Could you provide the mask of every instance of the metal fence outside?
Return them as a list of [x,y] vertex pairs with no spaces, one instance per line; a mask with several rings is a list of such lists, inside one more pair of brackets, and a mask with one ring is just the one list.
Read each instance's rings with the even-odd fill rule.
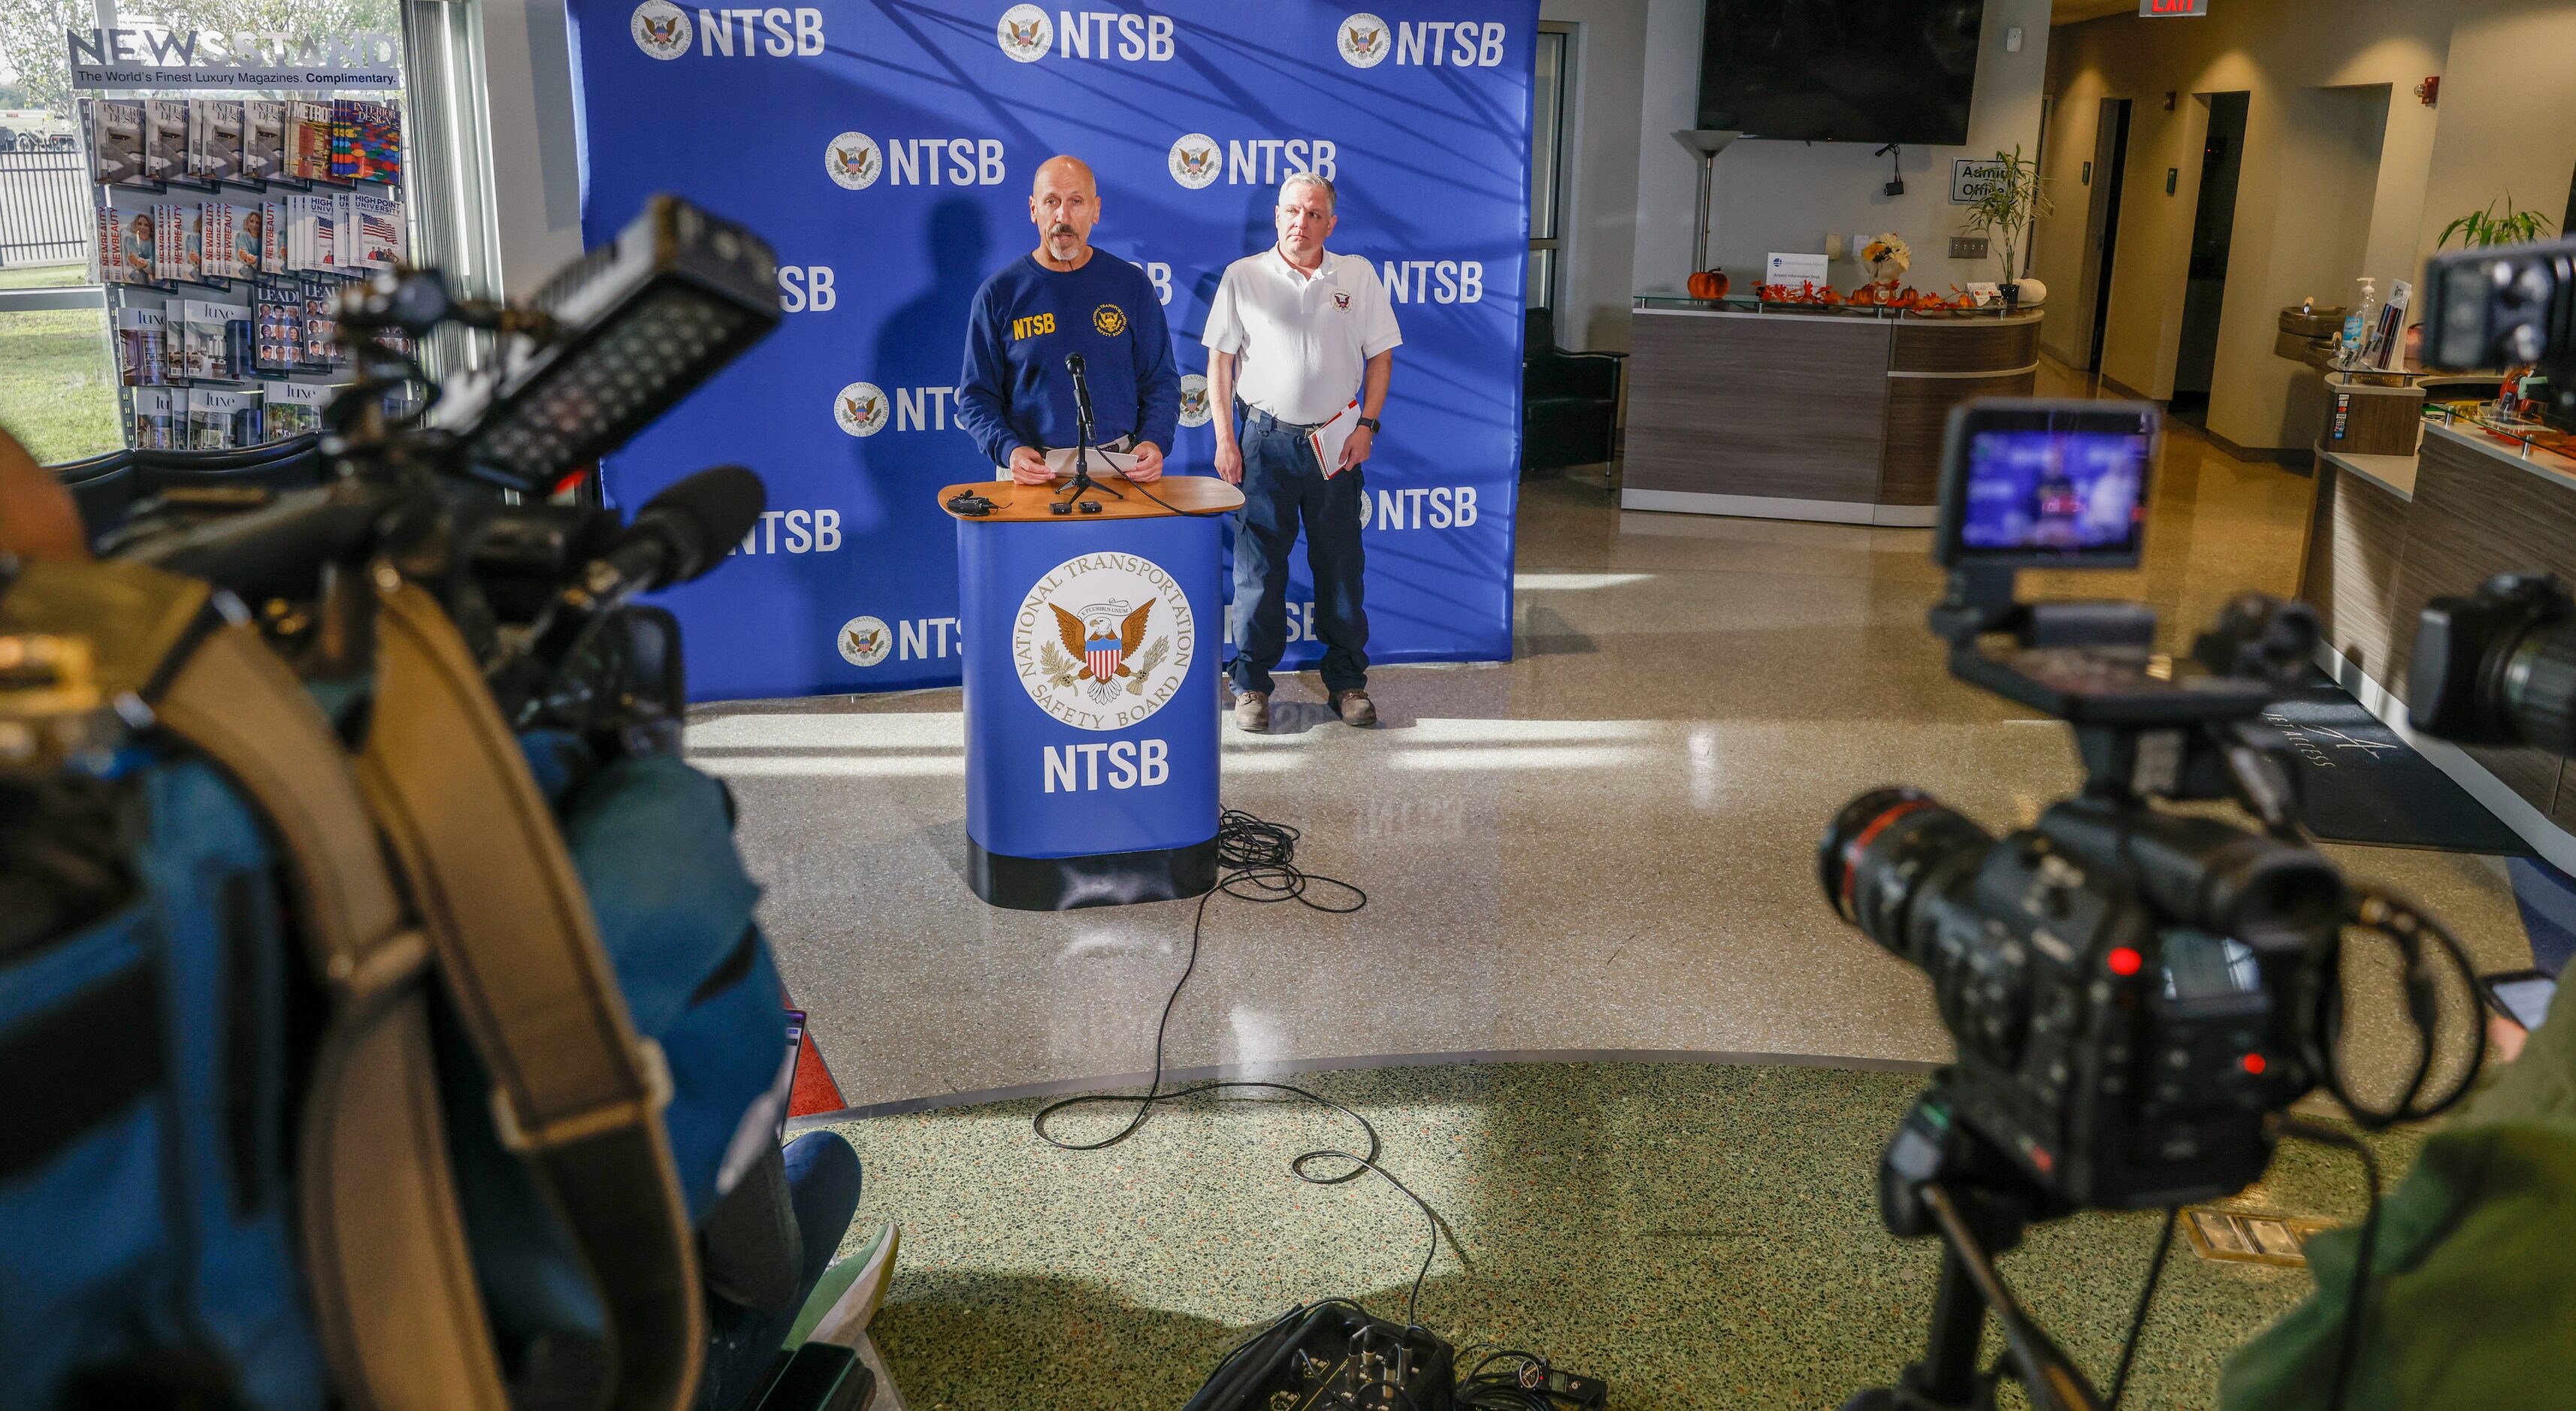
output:
[[0,266],[57,263],[86,259],[94,236],[89,175],[84,155],[77,149],[0,152]]

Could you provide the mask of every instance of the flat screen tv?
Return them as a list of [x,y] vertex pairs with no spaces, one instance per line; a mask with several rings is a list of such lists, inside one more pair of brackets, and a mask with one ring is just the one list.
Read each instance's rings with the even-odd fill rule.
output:
[[1985,0],[1707,0],[1697,126],[1764,138],[1949,146],[1965,144]]

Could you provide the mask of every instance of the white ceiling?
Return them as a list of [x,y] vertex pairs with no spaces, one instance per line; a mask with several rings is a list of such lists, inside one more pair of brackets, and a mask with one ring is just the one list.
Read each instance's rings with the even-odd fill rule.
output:
[[2061,25],[2123,13],[2136,14],[2135,0],[2052,0],[2052,25]]

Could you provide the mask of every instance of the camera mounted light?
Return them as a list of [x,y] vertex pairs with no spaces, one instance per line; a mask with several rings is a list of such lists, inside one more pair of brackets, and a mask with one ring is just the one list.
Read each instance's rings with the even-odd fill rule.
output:
[[454,386],[432,419],[459,444],[468,473],[520,491],[544,492],[569,472],[621,446],[779,323],[775,252],[752,232],[676,197],[661,194],[615,238],[548,282],[529,304],[540,317],[506,326],[494,366]]

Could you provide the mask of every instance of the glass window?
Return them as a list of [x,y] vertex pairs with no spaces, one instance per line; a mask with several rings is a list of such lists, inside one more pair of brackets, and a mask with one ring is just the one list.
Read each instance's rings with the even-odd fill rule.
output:
[[1566,73],[1570,33],[1560,28],[1542,28],[1537,37],[1533,108],[1527,305],[1532,308],[1553,308],[1560,245],[1559,218],[1562,161],[1563,113],[1568,86]]
[[[0,425],[20,440],[40,463],[59,463],[118,450],[123,444],[117,376],[110,351],[103,297],[90,279],[86,262],[18,261],[14,250],[7,266],[0,269]],[[17,177],[0,167],[0,195]]]
[[41,462],[67,461],[114,450],[122,445],[119,405],[102,295],[91,279],[88,266],[93,229],[87,168],[55,84],[9,63],[22,50],[22,32],[44,27],[0,21],[0,420]]

